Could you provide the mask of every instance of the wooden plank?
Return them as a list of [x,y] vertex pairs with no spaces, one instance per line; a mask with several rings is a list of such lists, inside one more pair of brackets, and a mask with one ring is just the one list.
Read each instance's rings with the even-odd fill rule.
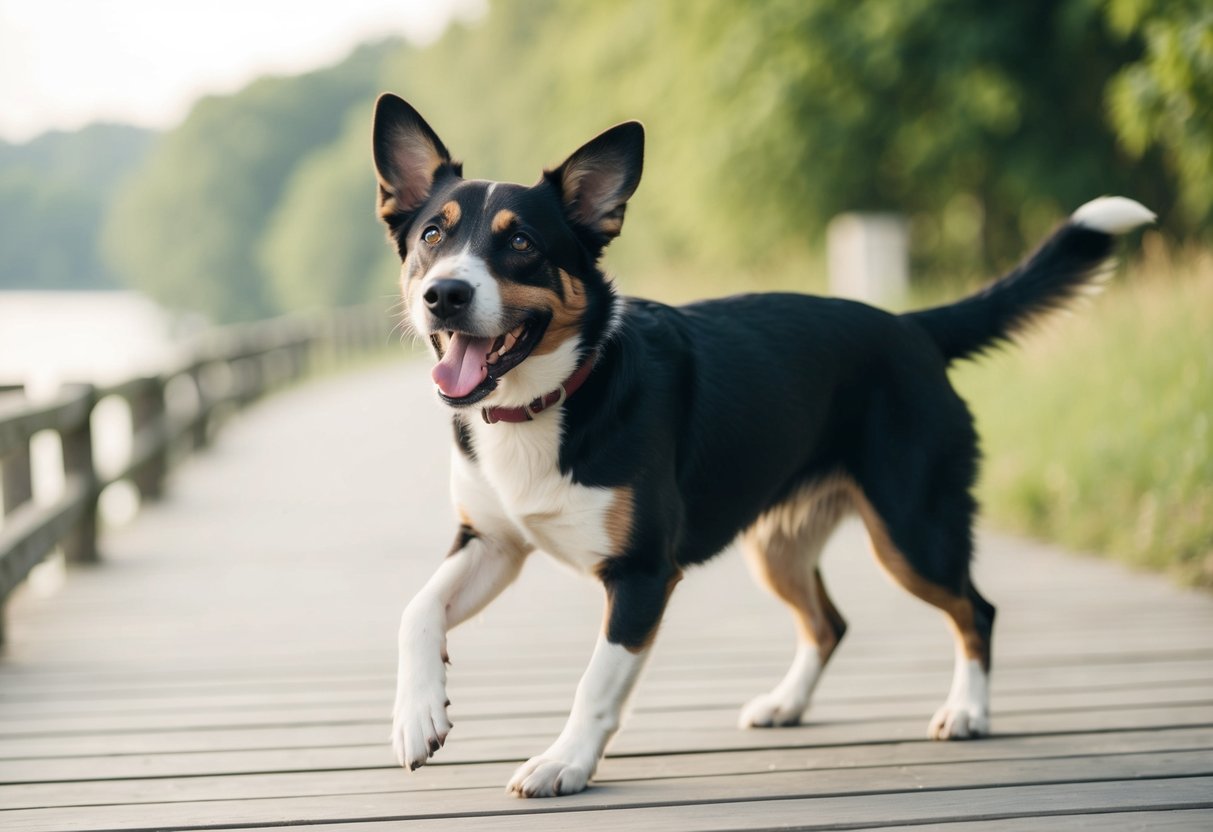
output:
[[[234,708],[155,709],[140,713],[61,714],[0,719],[0,740],[163,730],[227,729],[245,726],[278,727],[294,724],[382,724],[391,701],[389,694],[366,701],[275,705],[273,699]],[[1006,717],[1029,718],[1082,711],[1097,714],[1103,711],[1148,710],[1163,706],[1213,707],[1213,692],[1204,687],[1163,686],[1153,689],[1005,693],[992,698],[997,728]],[[712,692],[661,697],[647,707],[643,699],[632,712],[626,732],[644,731],[653,726],[698,729],[733,724],[735,714],[748,695],[760,692],[762,686],[754,685],[735,695],[721,696]],[[480,731],[493,723],[509,723],[518,731],[549,730],[564,720],[572,697],[571,688],[555,696],[541,696],[510,702],[481,697],[469,704],[460,700],[458,689],[452,689],[452,719]],[[891,699],[826,700],[813,705],[807,717],[808,724],[844,722],[884,722],[929,717],[947,692],[941,683],[933,693],[914,693]]]
[[[885,767],[1033,759],[1068,759],[1174,751],[1213,751],[1213,728],[1095,734],[1077,738],[1074,734],[1019,737],[945,746],[935,743],[913,742],[838,746],[824,749],[767,749],[607,758],[597,772],[596,782],[621,782],[662,778],[766,772]],[[111,779],[88,782],[73,781],[0,786],[0,809],[203,800],[268,799],[285,795],[351,794],[386,791],[415,791],[477,787],[493,788],[507,781],[518,761],[431,766],[411,775],[391,764],[377,768],[331,769],[248,775],[210,774],[196,777]]]
[[[272,698],[233,709],[196,706],[196,710],[161,708],[146,716],[119,713],[80,718],[66,716],[11,721],[0,739],[0,759],[27,756],[38,746],[58,755],[103,742],[118,748],[136,746],[146,737],[196,738],[234,731],[270,731],[297,726],[305,729],[336,725],[349,732],[375,731],[386,724],[390,693],[362,702],[274,706]],[[1030,692],[995,697],[995,730],[1004,728],[1003,719],[1031,720],[1034,716],[1063,718],[1074,712],[1149,711],[1160,705],[1196,708],[1212,704],[1206,684],[1193,684],[1090,691]],[[648,730],[655,725],[701,729],[721,726],[731,729],[740,704],[757,690],[756,686],[743,687],[731,693],[715,691],[668,691],[640,699],[626,721],[625,733]],[[572,699],[572,690],[553,695],[532,695],[521,701],[501,702],[479,695],[470,702],[456,691],[450,713],[462,730],[457,735],[479,732],[495,723],[523,731],[547,728],[566,717]],[[826,700],[813,705],[806,718],[806,725],[877,723],[922,720],[942,701],[944,690],[908,695],[897,698],[846,699]]]
[[[177,802],[170,805],[177,826],[280,824],[305,820],[346,821],[377,819],[410,820],[459,817],[461,825],[470,816],[495,814],[533,817],[536,810],[552,816],[575,812],[579,829],[586,809],[609,809],[612,815],[631,807],[715,809],[719,819],[721,807],[748,809],[751,821],[764,819],[767,807],[782,800],[815,800],[811,817],[819,826],[840,819],[821,805],[856,797],[872,803],[865,813],[882,806],[895,819],[913,818],[927,794],[938,811],[939,798],[946,798],[948,817],[996,817],[1009,810],[1028,816],[1041,814],[1043,806],[1023,803],[1024,799],[1084,795],[1087,799],[1076,808],[1105,808],[1111,804],[1137,809],[1182,806],[1213,807],[1213,754],[1203,751],[1195,761],[1192,752],[1098,758],[1099,769],[1085,774],[1075,761],[1021,761],[884,768],[875,773],[865,769],[759,773],[751,776],[697,777],[602,784],[579,795],[548,801],[525,801],[505,795],[500,787],[459,789],[457,802],[447,791],[364,793],[354,795],[284,796],[275,800]],[[94,829],[164,829],[165,804],[12,809],[3,816],[11,828],[37,832],[69,832]],[[984,793],[986,800],[973,800],[973,792]]]
[[91,407],[91,390],[68,386],[46,401],[32,402],[22,396],[0,396],[0,457],[14,449],[22,447],[34,433],[45,430],[66,430],[78,425],[87,418]]
[[[1076,814],[1054,814],[1047,817],[1047,828],[1052,832],[1204,832],[1213,829],[1213,809],[1173,809],[1162,811],[1114,811]],[[992,819],[969,822],[948,822],[946,832],[1021,832],[1025,827],[1024,818]]]
[[[211,684],[182,682],[156,685],[82,686],[32,690],[6,690],[0,693],[0,718],[74,713],[79,715],[153,710],[224,709],[265,703],[269,707],[327,703],[380,703],[394,691],[394,678],[385,673],[376,676],[357,674],[240,681],[216,680]],[[1094,669],[1079,665],[1046,674],[1000,669],[997,688],[999,694],[1040,694],[1145,689],[1167,686],[1213,691],[1213,662],[1181,662]],[[707,673],[701,669],[685,672],[657,668],[642,680],[635,698],[638,710],[665,705],[666,697],[682,703],[719,701],[722,706],[758,692],[766,680],[753,674]],[[512,672],[482,671],[460,667],[449,682],[462,706],[507,697],[527,702],[569,694],[575,681],[568,669],[528,668]],[[849,701],[896,701],[919,695],[938,695],[942,679],[926,673],[907,674],[897,681],[896,690],[888,690],[888,673],[831,673],[821,684],[813,700],[817,703]]]
[[87,513],[93,494],[88,483],[75,476],[67,477],[62,495],[55,503],[48,505],[27,502],[5,518],[4,526],[0,531],[0,604],[28,575]]
[[[781,799],[746,802],[722,802],[618,809],[604,806],[583,809],[571,819],[567,810],[537,808],[458,818],[460,831],[497,830],[501,832],[554,832],[575,826],[580,832],[612,832],[619,829],[659,832],[675,829],[685,832],[715,832],[745,828],[762,829],[834,830],[913,825],[948,828],[957,818],[984,822],[1006,820],[1019,822],[1019,829],[1051,828],[1053,818],[1083,814],[1111,818],[1123,813],[1158,814],[1154,809],[1192,809],[1184,820],[1203,821],[1213,804],[1209,797],[1213,784],[1208,778],[1187,778],[1152,782],[1148,790],[1135,790],[1132,782],[1105,782],[1086,786],[1054,785],[1001,789],[924,792],[909,799],[903,794]],[[315,832],[385,832],[402,828],[396,817],[358,824],[309,824],[305,829]],[[418,832],[449,830],[453,824],[449,817],[413,819],[406,828]],[[1207,825],[1178,827],[1207,832]]]
[[[107,542],[107,568],[72,576],[56,599],[17,598],[12,652],[0,668],[0,778],[0,824],[8,828],[174,828],[239,824],[337,824],[343,829],[411,826],[454,828],[735,828],[811,822],[826,826],[1054,816],[1066,812],[1101,818],[1200,804],[1187,789],[1213,775],[1213,602],[1105,563],[1066,558],[1035,545],[982,535],[977,580],[1000,607],[993,696],[997,737],[978,743],[930,743],[920,739],[951,678],[951,641],[937,613],[889,585],[865,555],[861,530],[846,525],[826,555],[826,580],[852,628],[822,684],[808,726],[780,731],[737,731],[738,705],[779,678],[792,652],[792,625],[784,609],[753,586],[734,553],[680,584],[631,716],[589,793],[568,800],[528,802],[505,798],[500,787],[515,765],[557,734],[601,619],[601,591],[537,557],[510,592],[450,638],[454,733],[435,764],[410,775],[394,766],[386,740],[394,665],[392,643],[402,604],[440,560],[450,540],[445,490],[401,470],[443,471],[449,427],[422,379],[392,368],[271,399],[232,425],[212,453],[192,459],[173,495]],[[340,445],[314,441],[348,413],[358,413],[360,431]],[[314,487],[316,472],[350,486],[338,493]],[[267,360],[264,378],[281,375]]]
[[[134,673],[127,676],[110,676],[101,680],[4,672],[4,686],[0,691],[0,713],[10,713],[9,707],[29,703],[58,707],[57,703],[86,705],[115,700],[152,702],[187,697],[267,696],[271,698],[365,692],[379,695],[394,688],[390,655],[379,667],[324,667],[269,669],[240,673],[213,671],[198,678],[168,674],[161,676]],[[996,685],[998,691],[1117,688],[1153,685],[1163,681],[1185,685],[1200,685],[1213,680],[1213,660],[1190,659],[1174,661],[1072,664],[1041,672],[1034,668],[999,667]],[[464,666],[461,661],[452,683],[465,685],[470,693],[489,689],[514,692],[523,697],[553,682],[566,682],[571,669],[538,663],[522,670]],[[852,670],[844,674],[833,667],[818,689],[817,699],[858,695],[896,697],[898,692],[881,693],[892,675],[898,675],[896,691],[937,684],[936,678],[925,679],[922,673]],[[642,691],[702,686],[705,679],[727,686],[757,685],[756,669],[741,678],[728,667],[712,668],[664,662],[652,667],[640,682]],[[760,666],[778,673],[784,663],[774,660]]]
[[[0,749],[0,761],[72,756],[141,754],[348,745],[377,746],[386,732],[387,717],[370,720],[334,723],[317,720],[271,725],[220,726],[206,729],[99,732],[71,732],[6,738]],[[460,713],[459,728],[453,736],[461,744],[482,735],[514,734],[525,735],[537,727],[531,723],[522,724],[495,716],[477,718]],[[713,737],[734,731],[730,718],[736,708],[724,708],[724,718],[693,727],[699,733],[711,731]],[[764,741],[766,734],[775,742],[788,735],[782,731],[744,733],[750,743]],[[923,708],[916,713],[907,711],[904,721],[911,725],[921,722],[928,709]],[[633,720],[625,725],[623,736],[647,729]],[[808,730],[814,738],[826,724],[815,717]],[[555,719],[547,725],[553,729],[566,714],[561,710],[550,715]],[[666,714],[672,709],[638,709],[640,713]],[[835,733],[842,736],[850,722],[840,720]],[[1071,711],[1056,715],[1057,722],[1065,724]],[[1005,730],[1001,712],[995,728]],[[663,716],[657,716],[664,728],[671,725]],[[1022,722],[1030,721],[1030,714],[1022,714]],[[881,726],[898,720],[883,720]],[[1154,710],[1151,705],[1142,710]]]
[[[915,821],[881,824],[879,828],[930,829],[945,829],[949,832],[1022,832],[1026,829],[1043,827],[1030,825],[1024,822],[1038,820],[1051,832],[1206,832],[1213,827],[1213,809],[1174,809],[1158,811],[1136,811],[1113,808],[1109,810],[1094,809],[1089,812],[1051,814],[1025,819],[1022,815],[1008,818],[989,818],[976,821]],[[401,828],[398,824],[369,822],[335,825],[326,824],[299,826],[289,825],[274,828],[301,832],[316,830],[355,832],[371,832]],[[756,829],[804,829],[803,825],[768,826],[760,822],[746,827]],[[835,829],[872,829],[877,827],[862,822],[831,827]],[[721,825],[677,827],[695,832],[724,829]],[[665,827],[641,823],[638,827],[630,817],[627,822],[634,828],[668,831]],[[484,828],[484,821],[472,818],[470,828]],[[590,823],[598,823],[597,813],[590,812],[588,818]],[[734,822],[727,825],[729,831],[741,828]],[[421,828],[415,821],[405,828],[412,829]],[[434,829],[433,822],[424,821],[420,823]],[[251,829],[246,826],[232,829]]]
[[[171,777],[225,773],[247,773],[383,767],[391,764],[391,751],[384,739],[387,722],[373,728],[374,741],[358,745],[205,751],[162,754],[101,755],[0,761],[0,784],[63,781],[84,781],[131,777]],[[927,714],[920,719],[883,722],[837,723],[776,730],[736,731],[731,721],[695,726],[682,719],[677,727],[624,731],[612,744],[607,756],[691,753],[701,751],[770,748],[818,749],[846,745],[924,740]],[[1084,711],[1027,718],[1004,717],[1001,736],[1061,734],[1071,736],[1087,733],[1177,727],[1205,727],[1213,725],[1213,706],[1189,707],[1175,706],[1094,713]],[[564,720],[505,723],[488,722],[473,736],[459,724],[437,759],[440,764],[522,760],[539,751],[558,734]]]

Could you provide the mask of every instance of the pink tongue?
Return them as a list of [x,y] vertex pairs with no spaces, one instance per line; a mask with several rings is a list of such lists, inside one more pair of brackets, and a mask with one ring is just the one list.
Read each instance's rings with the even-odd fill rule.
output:
[[453,398],[461,398],[471,393],[487,376],[486,356],[492,345],[492,338],[477,338],[461,333],[454,333],[442,359],[432,370],[432,379],[446,396]]

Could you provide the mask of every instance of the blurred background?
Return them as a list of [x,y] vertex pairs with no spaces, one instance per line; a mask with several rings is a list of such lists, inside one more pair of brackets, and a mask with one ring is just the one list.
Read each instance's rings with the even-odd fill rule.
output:
[[994,524],[1170,572],[1185,582],[1213,585],[1213,9],[1205,0],[1031,0],[998,4],[961,0],[769,0],[759,3],[640,0],[590,4],[544,0],[346,0],[340,4],[213,2],[202,6],[121,0],[0,0],[0,381],[39,393],[65,380],[109,380],[156,366],[186,336],[215,325],[365,303],[394,307],[398,266],[374,216],[369,130],[372,101],[382,89],[400,93],[423,113],[471,176],[528,183],[593,134],[622,119],[641,118],[649,128],[645,177],[606,263],[624,291],[673,301],[754,289],[829,292],[827,242],[866,217],[890,225],[909,284],[879,300],[900,307],[946,299],[1004,271],[1077,205],[1102,194],[1130,195],[1159,213],[1159,227],[1133,239],[1110,291],[1015,349],[961,368],[954,379],[977,413],[987,455],[980,495]]

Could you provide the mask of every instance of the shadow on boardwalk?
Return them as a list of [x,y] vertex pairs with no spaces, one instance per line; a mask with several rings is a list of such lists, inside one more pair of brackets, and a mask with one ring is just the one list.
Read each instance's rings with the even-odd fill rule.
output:
[[60,592],[44,599],[27,590],[11,606],[11,646],[0,668],[0,829],[17,830],[254,828],[299,824],[314,829],[691,829],[872,827],[953,821],[948,829],[1024,829],[1213,828],[1213,599],[1099,561],[1065,556],[1025,542],[983,535],[977,577],[999,609],[993,682],[994,738],[972,743],[927,743],[925,723],[948,689],[952,643],[939,616],[880,577],[855,526],[844,527],[825,556],[831,590],[852,626],[803,728],[742,732],[733,727],[739,705],[780,678],[793,649],[791,617],[751,583],[734,553],[693,572],[679,587],[629,719],[590,791],[568,799],[528,802],[505,796],[503,786],[515,764],[545,747],[558,731],[602,617],[598,588],[536,556],[502,599],[451,637],[450,691],[455,729],[435,764],[410,775],[394,767],[388,742],[396,625],[401,608],[448,548],[454,530],[446,483],[449,428],[418,365],[398,364],[316,383],[271,399],[233,425],[214,449],[180,470],[167,500],[108,538],[102,566],[72,572]]

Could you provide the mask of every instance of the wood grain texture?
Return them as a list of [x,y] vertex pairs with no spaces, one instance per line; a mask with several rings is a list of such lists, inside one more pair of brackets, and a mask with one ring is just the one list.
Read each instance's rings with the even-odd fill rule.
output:
[[396,627],[402,606],[442,559],[457,519],[446,498],[448,420],[432,401],[427,367],[401,363],[317,382],[268,400],[235,421],[214,446],[185,465],[162,502],[108,537],[104,566],[72,573],[57,593],[42,597],[26,586],[10,603],[9,648],[0,666],[0,829],[15,830],[291,828],[346,830],[427,829],[688,829],[836,828],[949,823],[948,829],[1206,829],[1213,825],[1213,599],[1113,565],[992,534],[981,535],[976,572],[1000,611],[994,651],[993,738],[968,744],[925,741],[926,720],[948,691],[952,643],[942,615],[891,585],[874,565],[857,524],[843,524],[823,559],[831,594],[850,625],[802,727],[742,732],[734,728],[737,707],[778,680],[794,650],[794,623],[785,610],[751,582],[736,552],[689,572],[675,594],[629,716],[589,792],[556,801],[523,802],[502,793],[511,770],[557,735],[602,618],[600,588],[537,555],[514,588],[449,638],[453,733],[433,764],[410,775],[392,765],[388,744]]

